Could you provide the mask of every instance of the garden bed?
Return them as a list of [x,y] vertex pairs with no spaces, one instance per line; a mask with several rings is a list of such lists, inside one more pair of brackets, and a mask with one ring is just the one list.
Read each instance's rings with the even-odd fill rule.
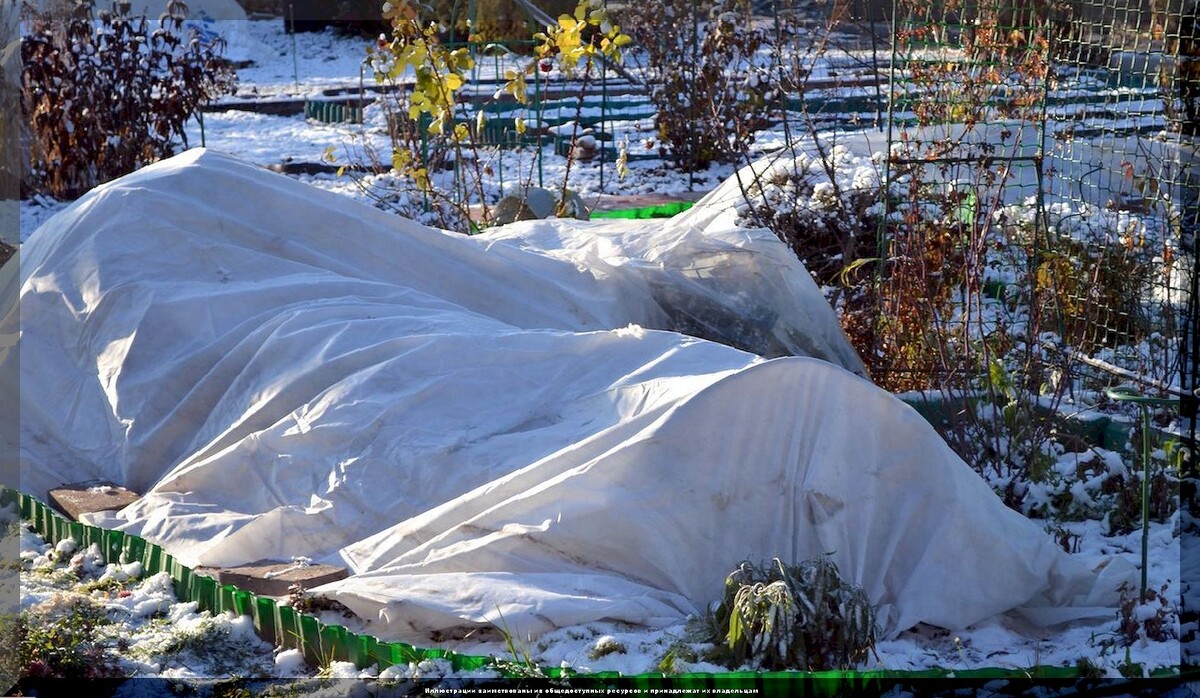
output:
[[[272,676],[297,677],[300,658],[309,665],[310,676],[323,675],[327,678],[420,679],[431,685],[452,681],[487,684],[498,679],[542,679],[575,687],[608,687],[654,690],[754,689],[759,695],[789,695],[794,681],[833,681],[839,686],[883,686],[914,680],[949,678],[965,680],[1055,680],[1093,677],[1096,666],[1036,666],[806,672],[788,671],[744,671],[622,674],[614,671],[583,672],[561,666],[538,666],[531,657],[473,655],[445,649],[420,649],[407,644],[382,642],[286,605],[282,599],[258,596],[199,574],[176,561],[160,547],[136,536],[69,521],[35,498],[12,490],[0,491],[0,507],[15,507],[26,525],[47,543],[43,548],[32,542],[22,544],[36,568],[22,570],[22,576],[64,564],[79,550],[85,554],[75,574],[79,582],[113,580],[107,588],[116,600],[133,597],[130,602],[152,604],[151,615],[173,609],[176,602],[192,606],[171,611],[171,616],[189,615],[191,626],[212,628],[220,636],[227,625],[243,635],[250,627],[265,645],[256,649],[253,643],[234,639],[228,651],[241,656],[216,675],[181,670],[182,666],[143,653],[136,664],[123,666],[130,676],[219,679],[223,678],[264,679]],[[120,653],[105,653],[99,637],[86,638],[92,650],[60,647],[67,657],[76,651],[92,651],[92,669],[113,672],[95,674],[93,678],[121,676]],[[163,575],[173,592],[173,599],[158,592],[127,590],[145,580],[157,588]],[[1149,675],[1164,678],[1179,676],[1177,669],[1157,666]],[[159,641],[174,654],[181,651],[176,640]],[[69,669],[71,665],[44,666],[46,672]],[[212,638],[195,647],[213,651]],[[120,646],[115,637],[109,651]],[[40,599],[53,592],[42,590]],[[362,672],[354,674],[347,663]],[[38,556],[51,559],[36,563]]]

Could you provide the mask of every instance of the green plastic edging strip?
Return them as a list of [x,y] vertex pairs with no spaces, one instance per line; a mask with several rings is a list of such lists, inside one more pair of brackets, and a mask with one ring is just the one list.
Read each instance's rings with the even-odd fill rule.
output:
[[[198,610],[251,617],[256,633],[271,645],[300,650],[314,666],[329,661],[350,661],[361,669],[378,664],[381,668],[437,659],[447,660],[455,671],[496,670],[508,679],[528,678],[527,674],[510,672],[493,657],[467,655],[444,649],[421,649],[405,643],[381,641],[371,636],[353,633],[343,626],[323,624],[315,617],[230,585],[221,585],[213,578],[196,574],[158,546],[138,536],[68,521],[39,499],[10,488],[0,487],[0,508],[16,504],[22,518],[52,545],[70,537],[84,549],[96,544],[106,561],[141,562],[145,575],[169,573],[178,599],[197,603]],[[579,673],[566,668],[542,668],[543,675],[552,680],[569,679],[576,682],[600,683],[620,681],[642,689],[670,689],[700,690],[733,685],[758,688],[761,696],[778,693],[768,689],[802,679],[866,685],[884,681],[933,678],[990,679],[1079,679],[1079,668],[1038,666],[1030,669],[998,669],[897,671],[887,670],[804,672],[799,671],[660,674],[625,675],[615,672]],[[1176,669],[1162,669],[1151,672],[1151,677],[1179,677]]]
[[363,123],[363,106],[346,101],[320,100],[306,100],[304,106],[305,119],[313,119],[325,123]]
[[615,210],[595,211],[590,214],[591,219],[638,219],[667,218],[672,217],[689,209],[694,206],[694,202],[679,201],[634,208]]

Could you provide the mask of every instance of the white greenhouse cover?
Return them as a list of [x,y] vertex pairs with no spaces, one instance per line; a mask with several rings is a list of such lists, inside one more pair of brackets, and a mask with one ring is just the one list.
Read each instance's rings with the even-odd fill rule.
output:
[[[147,495],[123,511],[93,520],[158,541],[187,565],[223,565],[300,556],[350,567],[351,578],[320,588],[375,624],[372,633],[417,642],[431,631],[498,622],[524,635],[584,622],[617,620],[652,626],[675,622],[719,598],[726,574],[742,559],[800,561],[829,551],[843,574],[864,586],[890,636],[919,622],[956,629],[1015,608],[1042,624],[1109,614],[1125,570],[1090,570],[1058,548],[1039,526],[1007,508],[911,408],[843,367],[861,368],[807,272],[769,232],[734,228],[723,213],[700,209],[669,221],[528,221],[471,238],[431,229],[212,152],[193,150],[97,189],[40,228],[21,249],[22,488],[39,496],[58,484],[105,477]],[[666,329],[684,328],[755,350],[756,354]],[[830,359],[760,357],[787,352]]]

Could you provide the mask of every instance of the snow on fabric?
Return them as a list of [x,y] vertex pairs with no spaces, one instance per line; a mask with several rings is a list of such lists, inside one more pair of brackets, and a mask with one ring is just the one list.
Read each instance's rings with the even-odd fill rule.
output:
[[[921,622],[957,628],[1018,607],[1045,623],[1112,612],[1115,569],[1097,575],[1057,548],[1037,525],[1008,510],[912,409],[850,372],[861,368],[808,275],[770,234],[730,227],[727,216],[696,213],[674,221],[530,222],[471,238],[426,228],[214,153],[195,150],[99,188],[39,228],[21,251],[22,488],[40,495],[57,484],[102,476],[148,494],[121,512],[93,519],[159,541],[185,564],[224,565],[297,556],[349,565],[352,577],[321,589],[369,620],[379,636],[417,641],[432,631],[501,622],[522,635],[598,619],[660,626],[697,612],[719,596],[724,576],[743,558],[800,560],[830,551],[843,572],[866,588],[890,635]],[[682,326],[751,351],[668,330]]]

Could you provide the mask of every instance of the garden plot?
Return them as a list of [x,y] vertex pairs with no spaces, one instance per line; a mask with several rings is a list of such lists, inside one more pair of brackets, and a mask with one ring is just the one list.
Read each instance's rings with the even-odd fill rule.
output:
[[[320,408],[294,414],[282,408],[287,404],[286,392],[269,386],[243,401],[239,409],[248,405],[269,406],[275,411],[242,423],[220,422],[242,412],[234,411],[205,422],[207,431],[192,442],[202,447],[191,457],[175,452],[165,459],[175,471],[166,474],[119,464],[126,455],[110,443],[85,443],[86,456],[72,456],[61,461],[80,465],[84,471],[100,462],[131,484],[134,479],[145,489],[153,490],[151,500],[164,508],[156,512],[152,502],[108,520],[108,523],[143,532],[147,537],[174,541],[180,550],[192,547],[197,560],[211,552],[214,561],[231,561],[250,552],[288,556],[297,551],[282,539],[259,535],[263,528],[313,530],[301,522],[307,519],[326,521],[323,517],[344,517],[372,493],[365,491],[352,493],[348,500],[338,500],[340,508],[327,506],[330,492],[346,492],[350,480],[343,476],[355,468],[378,464],[346,462],[347,458],[338,459],[337,468],[308,471],[306,477],[292,482],[282,476],[267,487],[271,497],[282,497],[251,536],[247,512],[254,508],[224,509],[221,520],[231,525],[210,538],[207,532],[220,530],[223,524],[211,523],[210,528],[185,531],[194,519],[187,518],[208,511],[201,500],[189,500],[182,493],[197,482],[211,488],[222,477],[213,466],[234,460],[239,448],[249,448],[261,456],[273,451],[271,438],[289,439],[320,432],[326,415],[335,423],[358,420],[333,419],[332,403],[321,403]],[[1035,664],[1078,665],[1082,661],[1112,676],[1117,673],[1148,671],[1155,668],[1178,665],[1177,610],[1169,603],[1129,604],[1129,593],[1122,599],[1119,592],[1112,594],[1098,618],[1080,620],[1064,626],[1039,626],[1012,614],[996,615],[994,612],[970,621],[967,617],[952,621],[947,619],[938,622],[948,628],[937,629],[926,623],[913,629],[899,628],[910,620],[931,620],[931,617],[897,615],[887,638],[878,643],[875,654],[861,668],[922,669],[931,666],[961,670],[980,667],[1026,667]],[[686,590],[672,591],[673,597],[656,592],[648,598],[671,612],[659,623],[660,628],[650,631],[627,614],[623,622],[611,618],[574,623],[561,616],[552,626],[568,626],[550,630],[536,619],[527,628],[522,620],[530,616],[529,608],[504,611],[504,618],[517,619],[521,624],[507,626],[530,649],[532,658],[542,664],[556,666],[565,663],[584,670],[617,670],[632,673],[669,669],[673,671],[720,671],[722,668],[706,660],[704,643],[691,642],[691,632],[682,618],[704,611],[701,593],[684,593]],[[357,583],[359,587],[342,590],[342,599],[357,607],[372,622],[365,629],[387,633],[389,624],[403,622],[397,612],[382,618],[375,612],[387,605],[370,583],[372,571],[382,589],[392,586],[388,576],[413,572],[410,561],[427,553],[448,570],[463,560],[475,562],[461,552],[478,544],[483,549],[483,540],[466,537],[434,541],[433,530],[453,518],[460,533],[476,525],[472,518],[487,512],[475,512],[477,505],[462,503],[458,499],[469,492],[450,492],[444,510],[429,512],[427,520],[415,515],[414,520],[395,514],[394,519],[402,522],[395,531],[358,532],[367,537],[350,552],[350,541],[322,540],[321,549],[331,555],[346,548],[347,555],[359,560],[358,569],[365,573]],[[288,159],[321,162],[332,146],[337,164],[370,155],[366,151],[387,152],[387,141],[381,134],[385,121],[382,114],[368,109],[366,125],[323,125],[299,117],[273,117],[232,111],[206,115],[205,138],[214,149],[237,153],[258,165],[274,164]],[[275,46],[277,55],[241,73],[245,90],[256,87],[262,96],[286,95],[356,83],[358,59],[349,56],[361,56],[362,43],[329,35],[297,35],[297,74],[303,77],[299,91],[291,77],[291,37],[284,37],[279,22],[250,22],[264,43]],[[1072,562],[1069,567],[1094,570],[1109,565],[1128,569],[1139,561],[1139,542],[1136,533],[1114,534],[1101,513],[1101,520],[1057,521],[1037,520],[1016,525],[1031,532],[1030,539],[1040,541],[1032,545],[1046,558],[1063,558],[1056,552],[1053,541],[1066,541],[1065,547],[1078,551],[1064,557]],[[545,253],[551,267],[559,268],[562,264],[578,269],[595,269],[595,259],[610,259],[609,238],[587,241],[587,236],[573,236],[571,227],[557,224],[543,228],[508,229],[479,239],[492,255],[512,254],[513,249],[530,248]],[[711,187],[734,171],[717,165],[691,179],[654,162],[631,162],[629,178],[618,183],[610,177],[602,187],[598,168],[594,164],[578,163],[572,171],[574,187],[585,194],[596,195],[602,192],[680,192],[690,186]],[[605,343],[667,342],[657,333],[635,329],[622,330],[627,322],[666,329],[684,329],[660,317],[645,319],[645,306],[628,305],[633,298],[644,298],[650,284],[645,278],[633,284],[637,292],[614,299],[614,289],[598,283],[587,303],[596,302],[597,297],[610,304],[603,318],[588,329],[611,332],[603,335]],[[91,368],[102,362],[112,370],[105,374],[96,413],[116,417],[135,402],[121,395],[139,383],[115,368],[132,355],[135,360],[146,343],[138,344],[135,333],[113,335],[113,341],[100,347]],[[1165,591],[1163,599],[1178,598],[1180,570],[1178,569],[1178,513],[1171,513],[1152,525],[1150,588]],[[301,181],[382,206],[397,208],[419,217],[422,214],[420,202],[384,198],[396,188],[387,175],[298,177]],[[273,239],[286,247],[289,240],[311,239],[317,263],[296,276],[296,285],[307,285],[315,269],[338,256],[320,252],[325,248],[365,244],[357,235],[331,242],[340,231],[359,230],[359,225],[320,225],[319,219],[307,219]],[[688,354],[715,352],[725,363],[712,374],[713,386],[726,381],[722,371],[732,376],[752,368],[765,376],[761,383],[772,383],[773,389],[783,382],[757,368],[759,359],[680,340],[669,352]],[[210,242],[202,245],[186,265],[167,266],[168,271],[195,272],[193,267],[203,267],[214,274],[211,283],[236,284],[243,280]],[[731,553],[730,559],[701,572],[682,567],[664,575],[677,581],[688,576],[717,587],[738,556],[775,554],[765,548]],[[645,374],[661,383],[617,402],[620,409],[653,407],[655,400],[674,396],[678,386],[652,372]],[[537,172],[538,160],[530,149],[496,155],[491,167],[533,178]],[[460,442],[440,444],[448,454],[457,454],[471,461],[477,460],[482,448],[491,449],[495,444],[475,442],[482,424],[472,423],[465,426]],[[380,491],[409,497],[413,491],[447,486],[443,478],[392,476]],[[504,655],[506,648],[502,643],[480,641],[481,631],[461,640],[441,641],[459,652]],[[494,525],[493,536],[500,539],[536,536],[552,517],[532,515],[547,513],[532,506],[525,529],[517,531]],[[54,202],[25,202],[23,212],[23,241],[33,233],[33,221],[45,220],[45,214],[61,206]],[[497,452],[511,453],[529,433],[545,429],[545,420],[557,417],[532,411],[526,430],[514,430],[510,443]],[[630,122],[627,128],[633,145],[649,151],[658,149],[646,122]],[[579,329],[571,324],[579,320],[579,308],[559,308],[551,313],[562,326],[555,325],[551,334]],[[392,549],[389,557],[376,555],[382,540],[395,540],[395,535],[412,535],[422,540],[409,551],[406,543]],[[962,575],[954,575],[957,583],[948,593],[961,592],[972,604],[987,595],[977,593],[978,586]],[[1076,473],[1090,458],[1089,454],[1064,454],[1054,466],[1065,473]],[[119,419],[96,434],[144,434],[137,419],[132,424]],[[562,176],[564,160],[547,153],[541,160],[547,182]],[[734,209],[712,215],[719,205],[692,215],[693,222],[706,215],[736,231]],[[735,395],[718,401],[725,404],[767,404],[769,391],[750,391],[755,396]],[[496,627],[500,617],[489,618],[492,608],[476,601],[475,614],[469,618],[474,625]],[[1081,482],[1079,501],[1085,496],[1099,498],[1102,478]],[[670,486],[683,489],[671,491],[676,498],[678,491],[693,491],[697,483],[687,477],[672,477]],[[448,357],[460,353],[477,361],[478,342],[464,341],[457,352],[447,352]],[[97,287],[82,285],[78,302],[89,303],[100,300],[100,296],[86,296],[107,282],[106,276]],[[839,564],[861,581],[872,575],[865,574],[862,561]],[[395,254],[386,265],[403,268],[421,268],[406,256]],[[429,598],[443,596],[446,576],[442,582],[434,580],[425,590]],[[940,481],[926,472],[912,472],[912,480],[924,486]],[[489,287],[476,294],[479,298],[503,298],[508,291]],[[101,259],[103,246],[82,246],[80,255],[97,255],[88,264]],[[528,294],[525,300],[559,296],[563,288]],[[506,590],[493,600],[512,602],[523,597],[509,592],[515,587],[497,587]],[[427,606],[426,618],[452,615],[446,608]],[[269,466],[283,468],[289,479],[298,476],[293,463],[271,463]],[[745,241],[763,242],[755,233],[739,230],[734,237]],[[1099,453],[1107,463],[1115,459],[1112,470],[1120,470],[1121,454]],[[48,471],[37,477],[50,478],[50,475],[75,477],[76,470]],[[632,595],[609,586],[612,598],[624,602]],[[537,597],[548,590],[526,585],[527,599]],[[856,157],[866,158],[879,147],[855,148]],[[193,315],[176,329],[185,335],[198,315]],[[858,403],[839,410],[849,415],[860,415]],[[425,310],[437,317],[445,308],[435,303]],[[793,327],[799,337],[812,329],[804,323]],[[664,554],[663,560],[687,547],[683,542]],[[195,676],[214,670],[200,664],[193,667]],[[830,430],[817,430],[815,439],[831,439]],[[819,552],[794,545],[796,556]],[[729,461],[742,463],[746,453],[729,454]],[[702,277],[707,271],[699,264],[688,272]],[[193,144],[200,142],[199,125],[190,133]],[[845,555],[853,555],[852,546],[834,545]],[[643,545],[640,531],[627,548]],[[857,447],[859,432],[843,436]],[[687,453],[693,460],[704,460],[706,452]],[[26,249],[29,255],[42,255],[37,244]],[[843,459],[861,467],[864,456]],[[687,372],[700,370],[690,367],[680,377],[696,380],[696,376]],[[373,320],[373,311],[362,311],[364,316],[355,320]],[[851,140],[873,138],[867,135],[838,136]],[[626,493],[612,498],[627,507]],[[466,300],[455,298],[453,303],[474,309]],[[766,423],[754,427],[767,435],[771,431]],[[549,557],[540,558],[559,573],[557,561],[546,562]],[[217,323],[220,319],[204,314],[205,323]],[[226,196],[237,187],[216,188]],[[559,472],[564,479],[585,473]],[[661,459],[675,463],[678,453]],[[945,589],[941,582],[931,583],[932,589]],[[724,427],[729,415],[725,411],[719,427]],[[713,468],[706,469],[703,479],[712,477]],[[362,393],[362,402],[370,403],[370,394]],[[595,496],[603,496],[594,487],[587,490]],[[1045,492],[1043,498],[1048,502],[1055,493]],[[918,428],[907,423],[900,432]],[[813,376],[823,376],[821,369],[813,369]],[[760,144],[771,145],[769,138],[760,139]],[[238,535],[239,526],[247,528],[247,533]],[[944,602],[945,599],[930,599],[929,604]],[[383,425],[368,418],[362,423]],[[744,409],[738,411],[739,421],[745,417]],[[464,605],[463,596],[451,602]],[[413,427],[413,434],[421,435],[419,426]],[[830,392],[841,392],[840,382]],[[503,188],[497,185],[493,191],[498,195]],[[584,464],[576,464],[577,470],[585,471]],[[126,270],[116,269],[117,279]],[[658,502],[648,494],[646,502]],[[685,314],[676,312],[676,322]],[[961,554],[955,564],[964,564]],[[581,422],[590,414],[580,413]],[[442,460],[448,469],[451,459]],[[217,501],[215,495],[203,502]],[[498,525],[503,512],[496,513]],[[156,410],[164,407],[162,404],[152,405]],[[976,552],[990,552],[986,546]],[[334,588],[324,591],[338,595]],[[428,638],[420,644],[433,644]],[[895,495],[883,499],[890,503]]]
[[[730,225],[731,211],[703,205],[671,223],[525,223],[470,238],[426,229],[221,156],[197,150],[98,189],[37,232],[24,247],[22,313],[40,318],[21,337],[26,383],[44,385],[23,411],[26,444],[22,483],[33,490],[99,476],[147,493],[141,502],[94,520],[159,542],[186,564],[234,565],[253,559],[303,557],[350,565],[351,578],[315,590],[352,608],[374,634],[419,642],[506,626],[523,638],[596,622],[676,629],[718,597],[725,574],[742,558],[804,560],[827,552],[878,608],[883,641],[901,641],[916,623],[962,630],[975,626],[1051,637],[1054,624],[1077,621],[1104,635],[1119,621],[1120,587],[1135,578],[1124,556],[1069,556],[1040,525],[1008,509],[910,407],[828,361],[762,355],[809,355],[857,368],[827,304],[777,238]],[[1125,659],[1114,643],[1078,649],[1113,671]],[[667,332],[681,322],[750,351]],[[1152,658],[1172,651],[1174,637],[1141,638]],[[1175,546],[1171,519],[1155,544],[1156,556]],[[1158,567],[1152,584],[1172,589],[1172,570]],[[59,330],[91,339],[75,345],[54,335]],[[329,230],[356,231],[330,247]],[[808,302],[788,303],[757,304],[778,295]],[[689,552],[695,540],[706,540],[704,557]],[[748,305],[722,316],[721,302]],[[1174,610],[1162,607],[1173,633]]]

